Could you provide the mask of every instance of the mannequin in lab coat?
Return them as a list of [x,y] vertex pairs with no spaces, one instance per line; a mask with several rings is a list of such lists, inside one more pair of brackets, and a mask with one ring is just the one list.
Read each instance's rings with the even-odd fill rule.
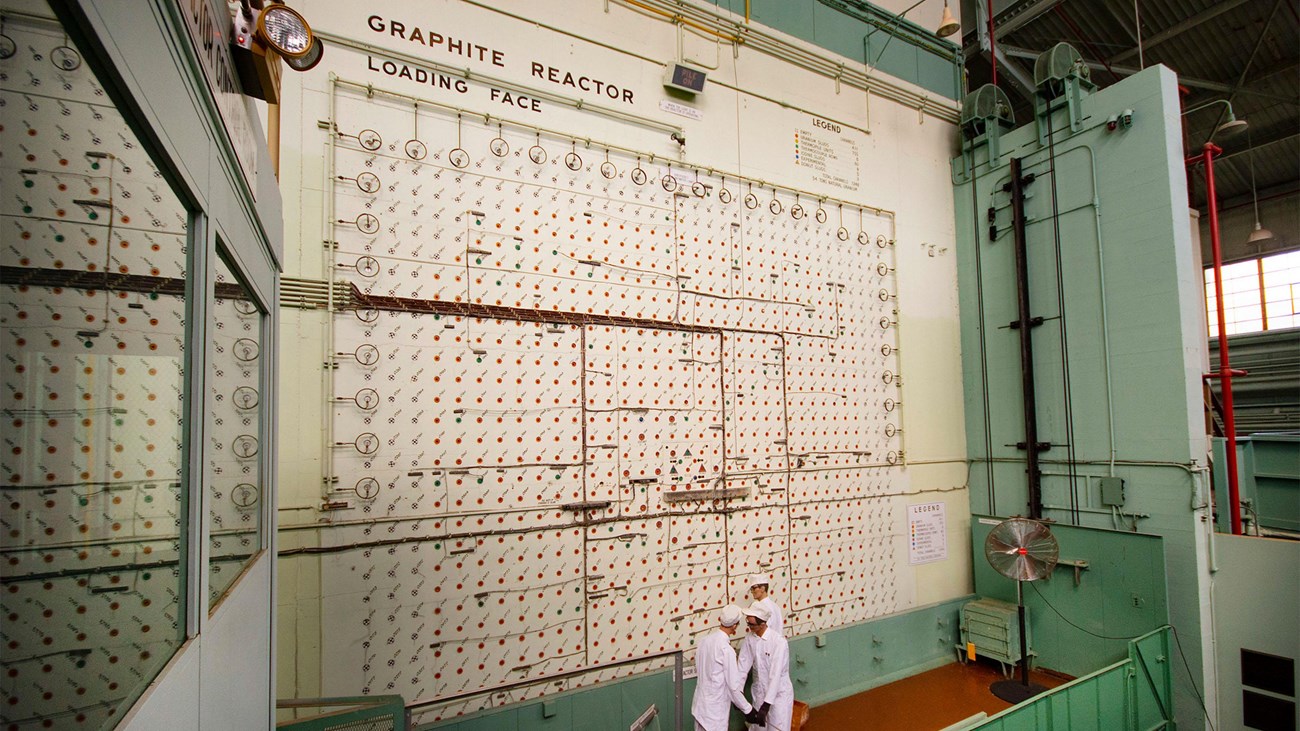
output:
[[744,615],[737,605],[726,605],[718,614],[719,626],[707,634],[698,644],[695,657],[696,681],[691,710],[695,723],[695,731],[728,731],[730,708],[733,704],[744,713],[747,721],[757,720],[757,712],[743,696],[744,675],[738,670],[736,654],[730,643]]
[[768,629],[778,634],[783,634],[783,621],[780,608],[769,592],[770,580],[766,574],[755,573],[749,576],[749,593],[755,603],[759,603],[768,608],[770,614],[767,623]]
[[745,611],[748,633],[742,643],[739,658],[739,669],[742,679],[753,669],[754,679],[751,688],[752,705],[757,708],[758,724],[749,719],[751,731],[765,727],[769,731],[791,731],[794,699],[793,688],[789,673],[789,650],[786,638],[767,625],[771,611],[761,602],[755,602]]

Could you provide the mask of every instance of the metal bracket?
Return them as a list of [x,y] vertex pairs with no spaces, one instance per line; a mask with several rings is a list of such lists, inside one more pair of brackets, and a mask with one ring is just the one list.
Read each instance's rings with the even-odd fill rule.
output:
[[1066,559],[1058,559],[1057,566],[1068,566],[1073,569],[1074,579],[1074,585],[1077,587],[1081,585],[1081,580],[1082,572],[1090,569],[1090,564],[1088,560]]

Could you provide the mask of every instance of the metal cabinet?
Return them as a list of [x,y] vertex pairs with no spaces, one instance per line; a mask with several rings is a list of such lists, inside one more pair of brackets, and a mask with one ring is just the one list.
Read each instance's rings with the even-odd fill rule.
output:
[[[975,654],[996,660],[1001,664],[1004,675],[1010,677],[1011,670],[1020,659],[1020,639],[1017,605],[998,600],[985,598],[969,602],[962,606],[960,613],[960,634],[961,642],[957,647],[959,659],[964,662],[967,658],[968,644],[973,644]],[[1028,628],[1028,609],[1026,609],[1026,643],[1031,664],[1034,654]]]

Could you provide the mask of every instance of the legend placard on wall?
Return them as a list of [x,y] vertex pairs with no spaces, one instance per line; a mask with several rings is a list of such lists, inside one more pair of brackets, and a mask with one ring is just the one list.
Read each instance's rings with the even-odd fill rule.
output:
[[860,176],[860,150],[856,141],[842,135],[842,125],[813,117],[809,125],[796,128],[794,135],[794,161],[797,166],[808,168],[817,182],[833,185],[848,190],[858,191]]
[[909,563],[913,565],[943,560],[947,558],[945,507],[943,503],[935,502],[908,506],[909,528]]

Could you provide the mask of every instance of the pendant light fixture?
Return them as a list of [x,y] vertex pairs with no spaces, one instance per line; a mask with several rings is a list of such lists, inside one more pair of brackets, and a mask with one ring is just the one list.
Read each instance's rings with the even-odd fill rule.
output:
[[1254,228],[1247,240],[1248,245],[1257,247],[1273,239],[1274,235],[1272,231],[1262,227],[1259,219],[1258,198],[1253,160],[1254,156],[1253,146],[1248,137],[1248,145],[1250,145],[1249,160],[1254,216]]
[[958,22],[953,16],[950,10],[947,0],[945,0],[939,28],[936,31],[936,35],[940,37],[947,37],[952,35],[958,31],[960,27]]

